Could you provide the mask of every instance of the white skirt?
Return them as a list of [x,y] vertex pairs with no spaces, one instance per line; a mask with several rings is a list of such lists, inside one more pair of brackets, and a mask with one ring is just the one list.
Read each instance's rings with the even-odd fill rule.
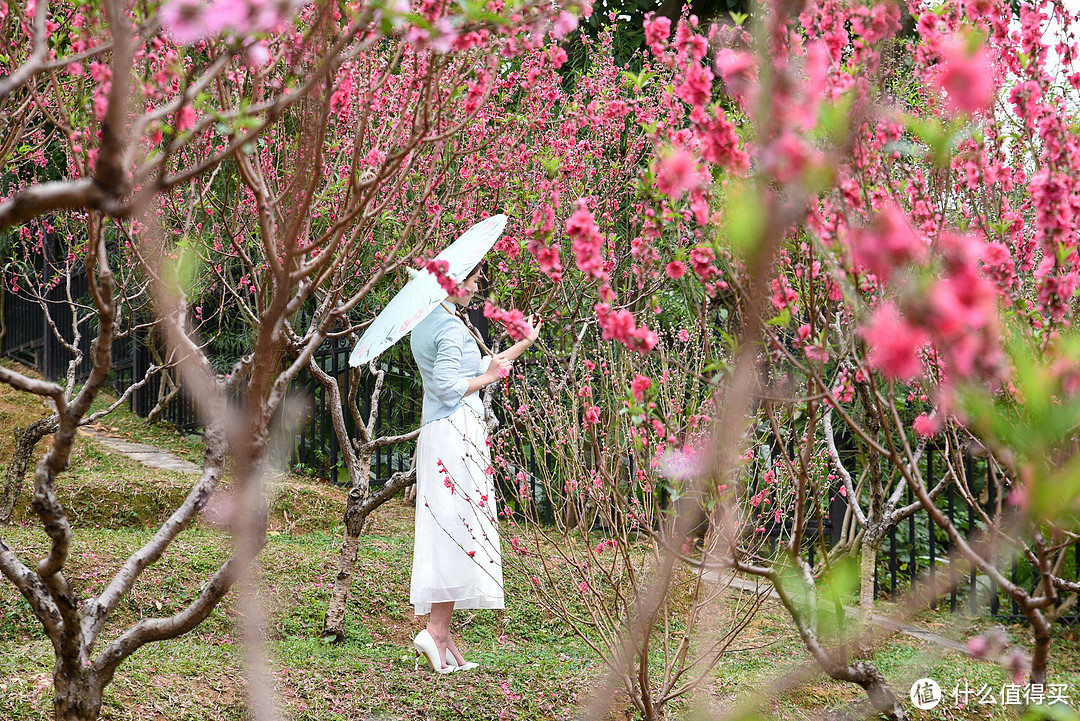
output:
[[497,503],[484,422],[472,408],[463,405],[449,417],[424,424],[418,437],[416,454],[417,484],[415,531],[410,596],[416,615],[429,614],[433,603],[454,601],[456,609],[502,609],[504,604],[501,552],[497,521]]

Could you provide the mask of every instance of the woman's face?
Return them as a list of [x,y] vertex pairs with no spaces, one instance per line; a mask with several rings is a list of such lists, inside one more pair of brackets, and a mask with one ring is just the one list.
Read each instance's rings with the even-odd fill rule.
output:
[[461,290],[465,291],[466,295],[455,298],[451,298],[452,302],[463,307],[468,305],[472,300],[479,288],[480,281],[482,277],[482,268],[465,279],[465,280],[460,286]]

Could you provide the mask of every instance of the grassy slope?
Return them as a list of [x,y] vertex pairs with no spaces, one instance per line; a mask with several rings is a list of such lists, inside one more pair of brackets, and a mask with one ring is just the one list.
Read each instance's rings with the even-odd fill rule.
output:
[[[332,647],[315,640],[329,596],[341,530],[342,492],[328,485],[287,476],[275,483],[273,534],[260,562],[269,617],[268,635],[281,697],[292,719],[542,719],[571,717],[602,669],[580,641],[535,605],[526,578],[507,569],[508,610],[458,613],[459,629],[470,657],[484,664],[474,672],[443,677],[414,669],[408,643],[418,627],[407,602],[413,510],[396,501],[381,509],[371,524],[362,549],[348,617],[348,641]],[[141,544],[187,489],[189,480],[180,474],[148,469],[84,439],[59,490],[77,520],[69,576],[86,596],[99,591],[126,554]],[[178,640],[146,647],[124,664],[107,693],[105,719],[246,719],[240,654],[230,601],[194,632]],[[695,717],[695,711],[731,710],[747,702],[775,719],[820,718],[821,709],[835,708],[860,697],[858,690],[829,681],[812,670],[802,687],[759,705],[753,691],[810,664],[780,607],[768,605],[739,643],[741,650],[727,656],[696,698],[680,706],[680,716]],[[6,583],[0,589],[0,718],[28,719],[49,718],[52,652],[23,600]],[[190,599],[228,551],[228,536],[203,521],[183,535],[119,607],[110,632],[114,634],[141,617],[174,612]],[[969,660],[899,636],[880,645],[874,659],[903,695],[914,679],[930,675],[948,690],[959,680],[1001,687],[1006,674],[990,664]],[[126,413],[104,423],[118,434],[171,446],[190,458],[198,456],[197,442],[165,428],[150,429]],[[1055,652],[1056,681],[1069,684],[1071,695],[1080,695],[1080,644],[1075,631],[1061,630]],[[0,535],[26,562],[36,560],[45,548],[45,537],[24,514],[20,523],[0,531]],[[41,409],[0,388],[0,452],[13,427]],[[938,710],[914,718],[1013,718],[1016,710],[982,706],[958,710],[949,698]],[[975,625],[964,617],[926,612],[920,620],[943,635],[964,638]],[[612,718],[624,718],[625,703],[614,699]]]

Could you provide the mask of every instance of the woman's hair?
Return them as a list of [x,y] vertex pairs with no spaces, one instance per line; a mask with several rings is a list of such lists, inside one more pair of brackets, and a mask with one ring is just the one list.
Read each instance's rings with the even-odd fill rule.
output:
[[466,274],[465,279],[471,277],[477,273],[477,272],[486,268],[486,259],[482,260]]

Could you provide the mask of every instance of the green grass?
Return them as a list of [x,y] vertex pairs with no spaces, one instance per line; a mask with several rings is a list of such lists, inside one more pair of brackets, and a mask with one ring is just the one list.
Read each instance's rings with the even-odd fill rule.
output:
[[[270,611],[266,629],[281,698],[295,719],[325,719],[388,716],[395,718],[456,718],[459,712],[470,718],[567,718],[581,684],[595,664],[578,641],[529,602],[527,588],[512,578],[508,590],[513,601],[506,613],[483,611],[459,613],[456,621],[470,657],[484,664],[474,673],[442,677],[414,668],[409,641],[419,628],[408,603],[411,509],[396,502],[373,522],[358,563],[360,571],[350,600],[346,642],[332,646],[317,640],[330,592],[339,542],[337,531],[273,535],[258,564],[265,604]],[[157,708],[168,709],[169,719],[228,719],[244,717],[240,656],[231,601],[192,633],[176,641],[144,647],[122,667],[106,699],[106,718],[125,719],[145,718]],[[51,649],[22,599],[7,585],[0,590],[0,675],[15,679],[0,691],[0,718],[47,718],[49,690]],[[142,617],[178,611],[227,553],[227,536],[205,524],[185,533],[118,609],[110,636]],[[100,590],[107,579],[103,568],[112,568],[151,534],[150,529],[77,529],[73,545],[78,550],[72,556],[69,577],[89,595]],[[5,541],[27,561],[45,550],[45,536],[30,525],[6,528]]]
[[[330,593],[342,531],[343,492],[329,484],[286,475],[274,481],[270,540],[259,561],[260,597],[267,610],[266,636],[279,698],[288,718],[315,721],[342,719],[518,719],[523,721],[576,718],[606,668],[562,622],[546,613],[533,596],[527,570],[515,563],[506,565],[507,610],[458,612],[454,624],[468,656],[483,665],[472,673],[441,676],[414,667],[409,642],[419,627],[408,601],[413,509],[394,500],[369,519],[348,608],[345,642],[331,646],[317,640]],[[82,437],[57,491],[73,517],[74,536],[67,576],[84,597],[100,591],[124,558],[146,540],[190,488],[191,476],[149,469]],[[106,693],[104,718],[117,720],[223,721],[249,718],[233,594],[205,622],[183,638],[144,647],[122,665]],[[860,689],[829,680],[811,662],[781,606],[769,602],[694,697],[672,705],[674,718],[696,719],[747,708],[767,719],[819,719],[864,698]],[[133,593],[119,605],[102,644],[141,618],[174,613],[188,603],[229,552],[230,536],[202,519],[178,539],[160,562],[146,571]],[[52,649],[25,602],[7,582],[0,585],[0,718],[37,720],[51,717]],[[948,692],[957,682],[998,687],[1008,679],[1004,669],[898,635],[875,645],[872,659],[905,700],[912,681],[929,675]],[[1069,684],[1070,695],[1080,695],[1080,642],[1076,630],[1058,626],[1052,654],[1052,681]],[[0,536],[24,561],[32,564],[45,552],[47,540],[23,507],[18,523],[0,530]],[[957,707],[948,697],[934,712],[912,712],[912,719],[1018,719],[1017,707]],[[991,623],[942,612],[923,611],[915,621],[946,637],[963,640]],[[0,442],[11,426],[44,411],[0,388]],[[109,428],[143,442],[169,436],[168,430],[138,428],[142,421],[121,415]],[[624,694],[610,699],[611,719],[634,718]],[[803,674],[799,686],[774,696],[761,695],[792,674]],[[175,445],[189,444],[188,456],[198,458],[197,440],[176,436]],[[1028,642],[1024,627],[1006,629],[1020,643]]]
[[[294,719],[500,719],[572,718],[604,669],[582,643],[535,603],[525,578],[508,571],[508,610],[458,613],[456,625],[470,656],[484,665],[474,673],[442,677],[414,668],[408,644],[418,627],[407,601],[412,509],[394,501],[374,519],[362,549],[350,604],[344,644],[328,645],[317,640],[334,573],[340,528],[301,533],[282,531],[271,537],[259,565],[264,603],[269,610],[267,635],[281,701]],[[105,718],[130,720],[156,717],[195,721],[245,718],[241,660],[232,597],[194,632],[178,640],[144,647],[122,667],[107,695]],[[744,649],[727,655],[696,699],[674,706],[690,718],[693,709],[731,710],[755,698],[752,688],[766,688],[786,675],[808,667],[809,661],[779,606],[769,603],[737,645]],[[0,689],[0,718],[46,719],[49,713],[51,650],[23,600],[7,585],[0,590],[0,676],[10,679]],[[176,612],[227,554],[228,536],[205,523],[185,533],[118,609],[109,636],[142,617]],[[1001,686],[1007,674],[991,664],[941,652],[934,646],[900,636],[881,643],[872,658],[905,697],[912,680],[929,675],[947,689],[960,680]],[[103,588],[108,572],[153,532],[144,528],[108,529],[78,527],[69,577],[89,595]],[[822,709],[837,709],[863,697],[859,689],[834,682],[812,670],[805,684],[765,704],[766,718],[817,719]],[[1075,634],[1065,631],[1055,647],[1056,669],[1055,678],[1080,689],[1080,654]],[[46,548],[43,534],[31,525],[6,528],[4,538],[25,560],[35,559]],[[1016,709],[991,708],[960,712],[948,702],[938,712],[914,716],[929,719],[1016,718]],[[977,625],[958,615],[928,614],[938,633],[964,639]],[[1009,630],[1023,639],[1022,627]]]

